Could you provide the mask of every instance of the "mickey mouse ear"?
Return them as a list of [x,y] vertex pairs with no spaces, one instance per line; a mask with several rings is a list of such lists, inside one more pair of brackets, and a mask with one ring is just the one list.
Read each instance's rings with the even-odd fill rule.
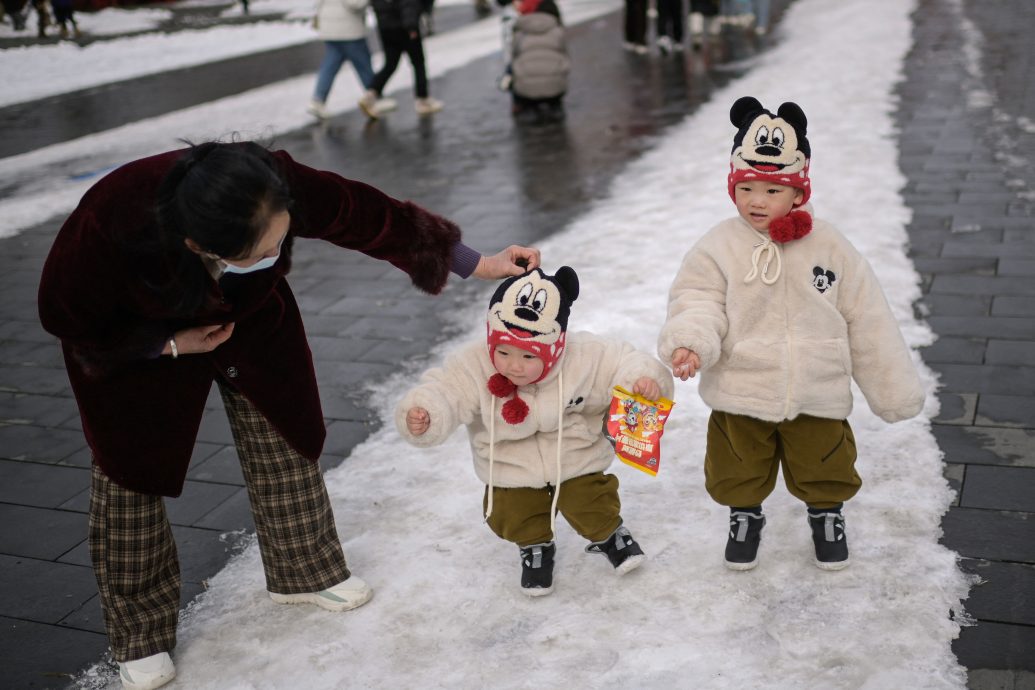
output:
[[799,131],[799,135],[805,135],[807,127],[807,119],[802,109],[795,102],[785,102],[778,109],[777,116],[794,125]]
[[555,273],[555,280],[558,286],[573,303],[579,295],[579,280],[575,270],[568,266],[563,266]]
[[756,114],[764,109],[759,101],[755,97],[746,96],[738,99],[731,108],[730,113],[730,117],[731,123],[739,129],[749,121]]

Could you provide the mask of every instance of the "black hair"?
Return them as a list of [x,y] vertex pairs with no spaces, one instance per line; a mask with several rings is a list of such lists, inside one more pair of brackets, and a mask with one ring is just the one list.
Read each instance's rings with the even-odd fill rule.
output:
[[245,257],[256,245],[273,214],[291,210],[293,205],[289,186],[279,172],[276,159],[266,148],[254,142],[208,142],[196,145],[187,143],[191,146],[165,176],[158,189],[155,209],[160,249],[171,272],[170,279],[164,285],[151,285],[162,294],[166,303],[177,315],[191,316],[203,305],[209,275],[200,257],[186,246],[185,240],[190,239],[203,250],[222,258]]

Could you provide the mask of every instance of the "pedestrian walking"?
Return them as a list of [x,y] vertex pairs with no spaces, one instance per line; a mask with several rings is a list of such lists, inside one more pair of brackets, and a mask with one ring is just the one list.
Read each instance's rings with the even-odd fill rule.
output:
[[729,507],[729,535],[725,550],[726,567],[737,571],[755,568],[765,518],[761,505],[774,489],[779,470],[790,493],[805,504],[818,568],[840,570],[850,563],[843,506],[863,484],[856,470],[856,441],[847,418],[853,407],[853,378],[875,414],[890,423],[912,418],[922,411],[925,393],[907,346],[870,264],[832,224],[812,217],[809,170],[811,152],[805,115],[797,103],[785,103],[773,114],[751,96],[735,101],[729,118],[736,129],[728,173],[728,190],[738,214],[712,228],[687,253],[669,291],[668,317],[659,336],[658,353],[682,381],[702,371],[699,392],[710,409],[704,465],[706,490],[717,503]]
[[[319,0],[313,24],[325,46],[324,56],[318,71],[316,84],[312,98],[306,111],[321,120],[329,117],[326,102],[334,81],[344,61],[350,62],[365,92],[371,88],[374,78],[370,51],[366,38],[365,16],[370,0]],[[394,108],[394,101],[383,101],[377,105],[382,112]]]
[[25,0],[2,0],[3,12],[10,17],[12,22],[12,26],[15,31],[23,31],[26,27],[26,19],[23,10],[26,4]]
[[180,495],[210,388],[215,381],[224,402],[248,489],[269,596],[278,604],[312,604],[331,611],[347,611],[370,600],[372,589],[347,567],[318,463],[326,435],[314,368],[299,309],[286,278],[295,239],[318,239],[389,262],[407,273],[418,289],[433,294],[442,290],[450,272],[492,280],[525,272],[516,262],[539,265],[538,251],[515,246],[485,257],[463,244],[456,225],[410,202],[398,201],[365,184],[297,163],[285,151],[270,152],[253,142],[207,143],[134,161],[110,173],[90,189],[58,233],[44,266],[38,294],[42,327],[60,339],[67,369],[93,459],[89,523],[89,546],[111,649],[126,688],[156,688],[172,680],[180,581],[176,550],[161,497]]
[[[55,23],[59,26],[59,34],[61,38],[67,38],[71,35],[73,38],[81,38],[81,33],[75,19],[74,12],[73,0],[51,0],[51,5],[53,10]],[[69,23],[72,30],[70,34],[68,27]]]
[[656,0],[656,8],[657,12],[656,21],[656,41],[659,51],[663,54],[683,51],[685,15],[683,0]]
[[720,13],[720,0],[690,0],[689,28],[692,44],[695,50],[700,50],[703,45],[703,39],[706,32],[713,36],[718,35],[721,30]]
[[623,45],[625,49],[640,54],[648,53],[647,42],[647,33],[648,25],[647,21],[648,5],[648,0],[625,0],[624,27],[624,41]]
[[384,54],[384,66],[374,77],[372,84],[360,101],[360,108],[372,119],[377,119],[383,112],[377,104],[387,83],[397,68],[403,52],[407,55],[414,73],[415,109],[418,115],[425,116],[440,111],[443,106],[442,102],[430,97],[426,72],[425,57],[419,27],[423,0],[371,0],[377,20],[378,30]]

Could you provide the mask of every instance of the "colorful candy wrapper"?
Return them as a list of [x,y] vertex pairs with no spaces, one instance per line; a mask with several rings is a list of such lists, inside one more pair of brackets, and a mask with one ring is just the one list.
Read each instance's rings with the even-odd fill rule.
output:
[[604,421],[604,433],[615,448],[616,455],[622,462],[656,477],[660,464],[660,441],[665,423],[674,404],[671,400],[662,398],[654,402],[630,392],[616,385],[609,411]]

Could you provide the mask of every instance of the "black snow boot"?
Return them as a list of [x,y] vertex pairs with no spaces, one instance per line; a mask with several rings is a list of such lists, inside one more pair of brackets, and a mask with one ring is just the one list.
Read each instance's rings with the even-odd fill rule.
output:
[[808,521],[810,525],[815,549],[816,565],[820,568],[826,570],[839,570],[847,566],[849,562],[849,557],[845,527],[845,520],[841,510],[843,504],[839,504],[833,508],[825,509],[808,508]]
[[728,539],[725,551],[725,564],[727,568],[734,570],[751,570],[757,565],[757,556],[761,537],[761,533],[766,521],[760,506],[748,508],[730,507],[730,523]]
[[555,544],[551,542],[532,545],[520,548],[522,563],[521,587],[524,594],[534,597],[547,595],[553,591],[553,576],[554,558],[556,549]]
[[624,526],[620,526],[605,540],[589,544],[584,550],[589,553],[600,553],[606,555],[618,575],[623,575],[641,565],[646,558],[641,548],[632,536],[629,530]]

